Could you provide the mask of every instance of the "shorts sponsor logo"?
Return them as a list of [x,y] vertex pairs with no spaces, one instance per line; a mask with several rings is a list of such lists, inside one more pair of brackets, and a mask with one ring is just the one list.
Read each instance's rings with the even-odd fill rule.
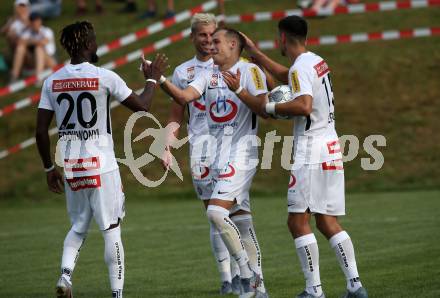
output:
[[289,189],[294,187],[296,183],[296,178],[292,173],[290,176],[290,180],[288,186]]
[[187,69],[187,79],[189,80],[193,80],[195,76],[195,67],[193,66],[188,68]]
[[230,164],[228,164],[228,165],[222,172],[218,177],[219,178],[229,178],[235,175],[235,168]]
[[322,61],[314,66],[315,71],[316,70],[318,77],[320,77],[324,75],[329,72],[329,68],[327,64],[323,59]]
[[250,69],[253,81],[256,89],[259,90],[264,90],[264,84],[261,76],[260,73],[259,69],[257,67],[253,67]]
[[83,90],[95,91],[99,89],[99,79],[97,78],[73,78],[75,79],[53,80],[52,85],[52,92],[56,92],[77,91],[85,91]]
[[[237,104],[230,99],[219,99],[215,102],[214,102],[210,105],[210,109],[209,111],[211,119],[215,122],[221,122],[219,123],[231,121],[236,115],[238,111],[238,107]],[[220,113],[220,110],[223,110],[223,114]]]
[[100,175],[95,175],[95,176],[75,177],[76,178],[66,179],[66,180],[72,190],[73,191],[77,191],[82,189],[93,188],[99,188],[101,185]]
[[192,172],[193,178],[197,179],[201,179],[200,180],[205,178],[208,177],[208,176],[210,172],[208,167],[199,165],[194,165],[192,168]]
[[294,93],[300,92],[300,86],[298,78],[298,74],[296,70],[294,70],[291,74],[291,85]]
[[327,145],[328,150],[329,154],[333,154],[340,153],[341,151],[339,140],[335,140],[335,141],[328,142]]
[[339,160],[334,160],[322,163],[322,169],[325,170],[343,170],[343,164],[342,159],[337,159]]
[[76,172],[87,171],[91,170],[98,169],[100,168],[100,164],[99,157],[90,157],[92,158],[76,159],[64,159],[64,170],[68,172]]

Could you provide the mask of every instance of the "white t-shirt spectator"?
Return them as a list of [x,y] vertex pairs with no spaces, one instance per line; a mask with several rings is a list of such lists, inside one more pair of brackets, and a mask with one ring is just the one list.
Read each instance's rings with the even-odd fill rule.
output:
[[56,48],[53,31],[50,28],[42,26],[39,31],[40,32],[36,32],[30,29],[26,29],[20,36],[22,39],[40,41],[38,40],[48,39],[49,41],[45,46],[46,53],[51,56],[55,55]]
[[20,19],[17,19],[13,20],[9,27],[8,31],[13,33],[16,36],[21,36],[26,29],[27,27],[25,23],[21,20]]

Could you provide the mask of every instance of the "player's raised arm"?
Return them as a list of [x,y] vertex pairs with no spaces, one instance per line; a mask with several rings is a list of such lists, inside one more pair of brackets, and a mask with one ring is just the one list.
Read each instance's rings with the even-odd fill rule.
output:
[[131,93],[129,97],[122,102],[123,105],[127,107],[131,110],[135,112],[140,111],[149,111],[152,101],[155,90],[156,85],[162,75],[168,66],[167,62],[168,58],[163,54],[158,54],[150,65],[145,59],[143,55],[141,58],[142,62],[142,69],[146,83],[145,87],[142,93],[138,95],[134,92]]
[[[201,97],[202,94],[204,89],[200,89],[196,87],[193,87],[193,84],[184,89],[181,89],[168,80],[165,81],[165,82],[161,84],[162,90],[172,97],[177,103],[181,105],[185,105],[190,102],[196,100]],[[201,77],[200,80],[204,80]]]
[[263,67],[277,79],[284,84],[287,84],[288,80],[288,73],[289,69],[286,67],[278,63],[270,58],[260,50],[257,47],[253,41],[247,36],[241,32],[240,32],[244,38],[246,42],[245,49],[257,63]]

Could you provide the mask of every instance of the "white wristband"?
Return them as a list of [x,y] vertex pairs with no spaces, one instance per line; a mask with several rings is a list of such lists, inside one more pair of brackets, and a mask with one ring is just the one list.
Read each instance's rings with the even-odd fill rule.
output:
[[157,82],[155,79],[153,79],[149,78],[151,79],[146,79],[146,82],[151,82],[155,84],[156,86]]
[[269,102],[265,105],[265,109],[266,113],[267,113],[271,115],[275,115],[275,107],[276,103],[274,102]]
[[168,79],[162,75],[159,80],[159,83],[162,84]]
[[243,89],[245,89],[241,86],[239,86],[239,87],[236,91],[235,89],[235,93],[238,95],[241,91],[242,92]]
[[50,172],[55,169],[55,167],[53,164],[52,166],[48,168],[44,168],[44,170],[46,173]]

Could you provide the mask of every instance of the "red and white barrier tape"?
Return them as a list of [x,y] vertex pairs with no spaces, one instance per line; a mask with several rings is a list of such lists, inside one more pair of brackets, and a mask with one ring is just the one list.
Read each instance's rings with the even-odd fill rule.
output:
[[[436,36],[440,35],[440,27],[434,27],[430,28],[420,28],[404,30],[393,30],[371,33],[358,33],[347,35],[313,37],[308,39],[308,45],[327,45],[341,43],[346,43],[365,42],[379,40],[392,40],[410,38],[421,37]],[[0,151],[0,160],[11,154],[18,152],[34,144],[35,142],[35,138],[31,138],[21,143],[7,149]],[[261,41],[256,44],[262,49],[273,49],[277,48],[277,43],[273,41]],[[50,136],[57,133],[57,128],[53,128],[49,132]],[[111,108],[118,106],[118,102],[113,101],[111,104]],[[138,59],[139,55],[137,55],[133,60]],[[140,92],[143,90],[139,90],[135,92]],[[146,47],[149,49],[152,47]]]
[[[437,36],[440,35],[440,27],[433,27],[429,28],[421,28],[402,30],[391,30],[380,32],[362,33],[358,33],[346,35],[329,35],[317,37],[312,37],[307,39],[307,44],[310,46],[325,45],[329,45],[341,43],[348,43],[365,42],[379,40],[391,40],[412,38],[421,37]],[[256,44],[260,49],[265,50],[274,49],[278,47],[277,42],[275,41],[260,41]]]
[[[159,50],[183,39],[189,36],[191,32],[191,28],[188,28],[180,32],[158,41],[141,49],[137,50],[108,63],[101,65],[101,67],[112,70],[119,67],[139,59],[142,54],[146,55]],[[33,104],[33,103],[37,103],[40,99],[40,91],[38,93],[20,100],[12,104],[6,106],[0,110],[0,118],[17,110],[22,109]]]
[[[129,34],[103,45],[98,48],[97,54],[101,57],[110,52],[128,45],[148,36],[150,36],[174,25],[189,19],[196,13],[211,10],[217,7],[217,0],[211,0],[191,9],[186,10],[177,14],[173,17],[153,24],[134,33]],[[4,87],[0,88],[0,97],[3,96],[14,93],[27,87],[34,85],[65,65],[68,61],[63,62],[53,68],[44,71],[38,76],[34,75],[22,80],[16,82]]]
[[225,17],[225,23],[230,24],[249,22],[265,21],[274,20],[278,20],[290,15],[296,15],[306,17],[326,16],[342,14],[357,14],[369,12],[387,11],[405,9],[410,9],[440,6],[440,0],[404,0],[402,1],[388,1],[373,3],[352,4],[345,6],[340,6],[333,9],[322,9],[318,11],[307,9],[303,10],[299,9],[281,11],[265,12],[259,12],[251,14],[231,15]]

